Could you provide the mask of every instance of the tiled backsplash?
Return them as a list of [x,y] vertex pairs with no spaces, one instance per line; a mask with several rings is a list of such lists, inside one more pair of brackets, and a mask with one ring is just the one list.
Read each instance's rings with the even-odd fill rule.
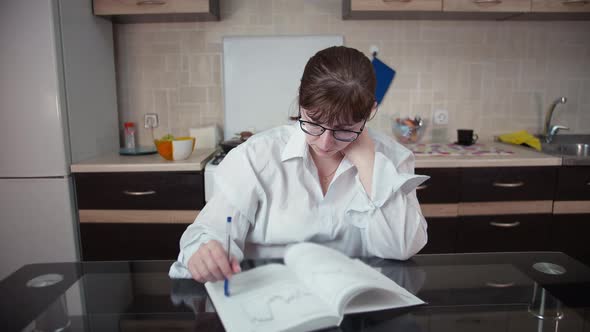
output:
[[152,136],[143,126],[143,114],[156,112],[159,116],[160,126],[155,133],[157,137],[164,134],[187,135],[188,128],[216,124],[223,129],[223,106],[221,57],[223,36],[256,35],[344,34],[345,45],[357,48],[369,55],[371,45],[378,46],[380,59],[394,68],[398,72],[371,126],[390,133],[391,117],[421,115],[429,125],[424,140],[431,138],[431,121],[433,109],[449,110],[448,140],[454,139],[456,128],[474,128],[481,138],[488,139],[493,135],[524,129],[534,133],[540,132],[544,114],[549,104],[560,95],[568,98],[566,105],[559,105],[554,115],[554,123],[570,126],[572,133],[590,133],[590,22],[560,21],[537,22],[485,21],[344,21],[341,17],[341,0],[222,0],[221,5],[222,21],[216,22],[117,24],[115,29],[120,121],[133,121],[139,124],[139,142],[148,145]]

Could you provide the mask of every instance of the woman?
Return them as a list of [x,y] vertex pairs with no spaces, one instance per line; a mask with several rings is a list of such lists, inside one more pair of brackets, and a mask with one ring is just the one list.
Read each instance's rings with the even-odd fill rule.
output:
[[[364,125],[376,110],[374,95],[376,80],[371,63],[360,51],[346,47],[332,47],[316,53],[306,64],[299,89],[299,115],[295,124],[278,127],[256,135],[231,151],[217,169],[215,194],[203,209],[194,223],[187,228],[180,241],[181,250],[178,259],[170,269],[170,277],[191,278],[201,282],[222,280],[240,271],[239,263],[245,256],[262,258],[281,257],[286,245],[304,241],[318,242],[337,249],[351,256],[376,256],[384,258],[407,259],[419,251],[427,243],[426,224],[419,207],[414,189],[428,177],[414,175],[414,159],[412,153],[389,137],[368,130]],[[231,230],[231,262],[223,245],[226,241],[226,217],[232,217]]]

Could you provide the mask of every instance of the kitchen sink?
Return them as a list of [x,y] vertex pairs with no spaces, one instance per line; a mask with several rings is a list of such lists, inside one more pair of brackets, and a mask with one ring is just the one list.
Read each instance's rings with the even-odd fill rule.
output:
[[561,156],[564,165],[590,165],[590,135],[557,135],[552,143],[542,143],[542,151],[549,154],[554,155]]
[[589,157],[590,144],[580,143],[571,143],[569,144],[547,144],[543,145],[543,151],[551,154],[555,154],[568,156],[585,157]]

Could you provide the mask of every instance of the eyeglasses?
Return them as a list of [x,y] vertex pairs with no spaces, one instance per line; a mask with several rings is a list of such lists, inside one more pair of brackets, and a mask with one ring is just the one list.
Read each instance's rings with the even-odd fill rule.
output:
[[351,142],[355,141],[362,132],[366,124],[366,120],[364,121],[360,131],[347,130],[341,129],[332,129],[324,127],[321,125],[308,121],[303,120],[302,121],[300,117],[298,120],[300,124],[302,131],[309,135],[316,136],[320,136],[327,130],[332,131],[333,136],[335,140],[346,142]]

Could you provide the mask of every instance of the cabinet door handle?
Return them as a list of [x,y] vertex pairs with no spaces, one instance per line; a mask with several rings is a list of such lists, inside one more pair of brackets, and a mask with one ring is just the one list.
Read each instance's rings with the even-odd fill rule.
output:
[[122,192],[126,195],[131,196],[141,196],[152,195],[156,194],[156,191],[152,190],[144,191],[133,191],[125,190]]
[[504,283],[494,282],[486,282],[486,286],[496,288],[506,288],[511,287],[515,285],[515,282],[508,282]]
[[511,182],[498,182],[497,181],[493,182],[493,184],[494,187],[508,188],[513,188],[520,187],[524,186],[525,183],[523,181]]
[[588,0],[563,0],[562,3],[562,4],[567,6],[568,5],[582,5],[582,6],[587,4],[590,3],[590,1]]
[[425,189],[430,185],[424,184],[418,186],[417,185],[416,190],[421,190]]
[[167,1],[163,0],[140,0],[136,2],[136,5],[140,6],[145,5],[165,5]]
[[500,0],[472,0],[473,2],[474,3],[478,5],[495,5],[500,4],[503,2]]
[[511,222],[497,222],[493,221],[489,223],[489,224],[494,227],[505,228],[512,228],[516,227],[520,225],[520,223],[519,221]]
[[587,181],[586,184],[588,186],[590,186],[590,181]]

